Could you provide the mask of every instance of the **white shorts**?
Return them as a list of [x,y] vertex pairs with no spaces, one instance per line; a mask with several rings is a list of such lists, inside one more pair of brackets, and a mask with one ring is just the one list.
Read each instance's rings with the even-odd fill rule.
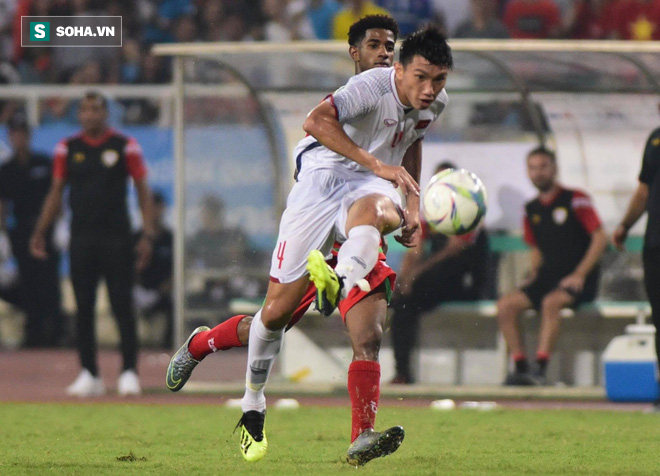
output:
[[308,273],[305,268],[310,251],[317,249],[328,257],[335,240],[342,242],[346,240],[345,226],[349,208],[357,200],[370,194],[381,194],[389,197],[397,208],[401,210],[401,197],[399,191],[388,181],[373,175],[348,179],[338,177],[328,170],[307,171],[294,186],[287,199],[287,206],[281,218],[277,244],[272,256],[270,273],[271,279],[283,283],[293,282]]

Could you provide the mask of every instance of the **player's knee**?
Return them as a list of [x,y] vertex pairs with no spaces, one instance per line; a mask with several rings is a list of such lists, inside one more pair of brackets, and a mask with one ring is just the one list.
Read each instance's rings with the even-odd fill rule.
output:
[[374,328],[367,332],[363,332],[359,335],[352,338],[353,344],[353,349],[355,357],[359,359],[370,360],[377,360],[382,340],[382,329],[380,328]]
[[265,327],[271,330],[276,330],[284,328],[288,324],[291,315],[289,312],[276,302],[272,302],[264,306],[261,313],[261,320]]
[[375,194],[364,197],[355,202],[349,210],[347,222],[347,229],[362,225],[370,225],[376,228],[379,233],[389,233],[398,227],[400,223],[400,216],[396,208],[390,199],[384,196]]

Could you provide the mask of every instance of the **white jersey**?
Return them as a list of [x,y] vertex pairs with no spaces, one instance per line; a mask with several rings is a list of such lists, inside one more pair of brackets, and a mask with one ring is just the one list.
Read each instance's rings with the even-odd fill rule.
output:
[[[351,78],[348,83],[326,98],[335,107],[338,121],[342,124],[345,132],[358,146],[366,150],[384,163],[390,165],[401,165],[404,154],[412,143],[423,137],[430,124],[437,119],[448,103],[447,92],[443,89],[428,109],[420,110],[404,106],[399,99],[395,85],[395,74],[394,67],[388,68],[374,68]],[[371,172],[363,166],[324,147],[313,136],[307,136],[295,147],[296,168],[298,175],[314,170],[329,169],[341,176],[347,178],[364,175]]]

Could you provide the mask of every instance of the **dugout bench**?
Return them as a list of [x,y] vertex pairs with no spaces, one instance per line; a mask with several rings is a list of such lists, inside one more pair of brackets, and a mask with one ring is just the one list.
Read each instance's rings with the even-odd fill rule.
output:
[[[422,318],[416,354],[413,358],[418,383],[425,384],[501,384],[507,372],[508,358],[505,344],[498,331],[495,300],[470,302],[447,302],[426,313]],[[602,384],[601,355],[607,345],[615,336],[622,335],[627,324],[644,323],[650,314],[650,307],[646,301],[624,301],[601,299],[585,304],[574,311],[567,309],[562,312],[563,319],[560,337],[548,370],[549,382],[569,385],[590,386]],[[283,354],[282,372],[286,378],[322,381],[339,379],[350,362],[351,353],[341,320],[337,318],[321,318],[315,313],[311,313],[296,326],[295,337],[289,335]],[[491,248],[494,253],[519,254],[528,249],[519,237],[491,235]],[[534,356],[540,321],[533,310],[523,316],[524,338],[530,357]],[[394,367],[389,335],[385,335],[381,354],[382,381],[387,383],[392,377]],[[501,260],[498,264],[500,275],[514,276],[519,263],[512,260]],[[641,250],[641,239],[633,239],[628,242],[628,251],[637,252]],[[389,253],[398,251],[394,244]]]

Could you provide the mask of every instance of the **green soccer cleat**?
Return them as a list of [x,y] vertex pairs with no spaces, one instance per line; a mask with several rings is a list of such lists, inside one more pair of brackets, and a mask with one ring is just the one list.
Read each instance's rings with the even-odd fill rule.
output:
[[306,269],[310,274],[310,279],[317,289],[316,309],[325,316],[329,316],[337,307],[340,299],[343,286],[343,281],[326,262],[322,253],[317,250],[312,250],[308,256]]
[[381,433],[377,432],[372,429],[368,429],[361,433],[350,446],[347,453],[347,463],[356,467],[364,465],[372,459],[388,455],[396,451],[403,441],[405,434],[404,429],[400,426],[395,426]]
[[244,459],[249,462],[255,462],[263,458],[267,452],[267,441],[265,429],[265,412],[252,411],[244,412],[235,429],[241,428],[240,438],[240,447],[241,453]]
[[186,383],[190,377],[193,370],[200,361],[193,358],[188,348],[193,337],[201,332],[211,330],[206,326],[200,326],[195,329],[181,347],[176,352],[171,359],[167,369],[166,380],[166,384],[169,389],[174,392],[179,391]]

